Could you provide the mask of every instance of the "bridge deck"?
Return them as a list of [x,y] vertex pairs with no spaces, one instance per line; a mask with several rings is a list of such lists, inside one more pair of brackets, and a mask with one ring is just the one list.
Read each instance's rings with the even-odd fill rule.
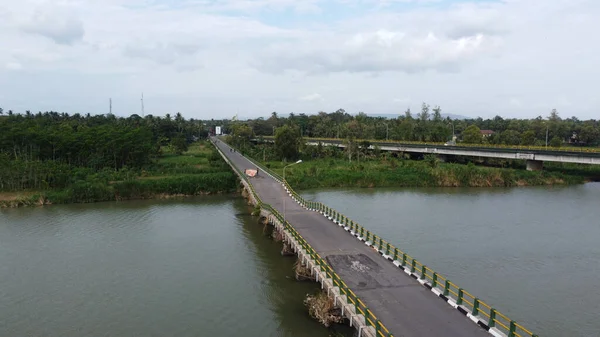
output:
[[[304,238],[331,266],[335,271],[396,337],[431,337],[435,336],[468,337],[489,336],[489,334],[408,275],[367,246],[350,235],[342,228],[333,224],[318,213],[303,209],[288,196],[281,185],[265,173],[250,180],[262,200],[275,208],[283,214],[283,198],[286,198],[286,218]],[[230,160],[235,165],[241,170],[255,167],[251,162],[236,152],[230,152],[227,145],[220,141],[216,144]]]

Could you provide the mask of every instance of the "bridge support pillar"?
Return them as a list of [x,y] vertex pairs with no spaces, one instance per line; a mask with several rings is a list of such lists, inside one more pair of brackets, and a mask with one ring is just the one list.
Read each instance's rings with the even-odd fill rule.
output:
[[526,163],[526,170],[531,171],[539,171],[543,169],[543,161],[535,160],[527,160]]
[[448,156],[446,155],[439,154],[441,155],[437,155],[438,158],[440,162],[444,163],[448,162]]

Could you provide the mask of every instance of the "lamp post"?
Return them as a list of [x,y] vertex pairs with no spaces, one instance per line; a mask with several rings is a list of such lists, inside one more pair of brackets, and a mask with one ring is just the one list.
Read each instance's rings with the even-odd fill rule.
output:
[[390,140],[389,139],[389,132],[388,123],[383,123],[381,124],[385,125],[386,129],[386,141]]
[[[287,165],[283,168],[283,177],[284,187],[286,183],[285,176],[285,171],[287,167],[301,163],[302,163],[302,160],[299,160],[295,162]],[[286,203],[285,202],[286,198],[285,194],[284,194],[283,199],[283,224],[285,227],[286,219],[286,206],[285,208]],[[286,193],[285,191],[283,192]]]

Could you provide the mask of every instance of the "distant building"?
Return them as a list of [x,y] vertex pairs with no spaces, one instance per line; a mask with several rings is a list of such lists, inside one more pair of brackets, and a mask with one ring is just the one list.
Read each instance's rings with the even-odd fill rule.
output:
[[482,136],[482,137],[486,138],[491,136],[491,135],[495,133],[494,131],[490,130],[480,130],[480,132]]
[[567,140],[569,144],[578,145],[586,145],[586,142],[580,140],[578,134],[575,132],[573,132],[571,138],[570,136]]

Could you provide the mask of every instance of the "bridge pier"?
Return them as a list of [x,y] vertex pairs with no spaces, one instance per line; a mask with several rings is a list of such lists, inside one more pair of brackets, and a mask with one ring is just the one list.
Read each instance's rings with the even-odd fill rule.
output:
[[543,161],[537,160],[526,160],[526,170],[531,171],[541,171],[543,168]]

